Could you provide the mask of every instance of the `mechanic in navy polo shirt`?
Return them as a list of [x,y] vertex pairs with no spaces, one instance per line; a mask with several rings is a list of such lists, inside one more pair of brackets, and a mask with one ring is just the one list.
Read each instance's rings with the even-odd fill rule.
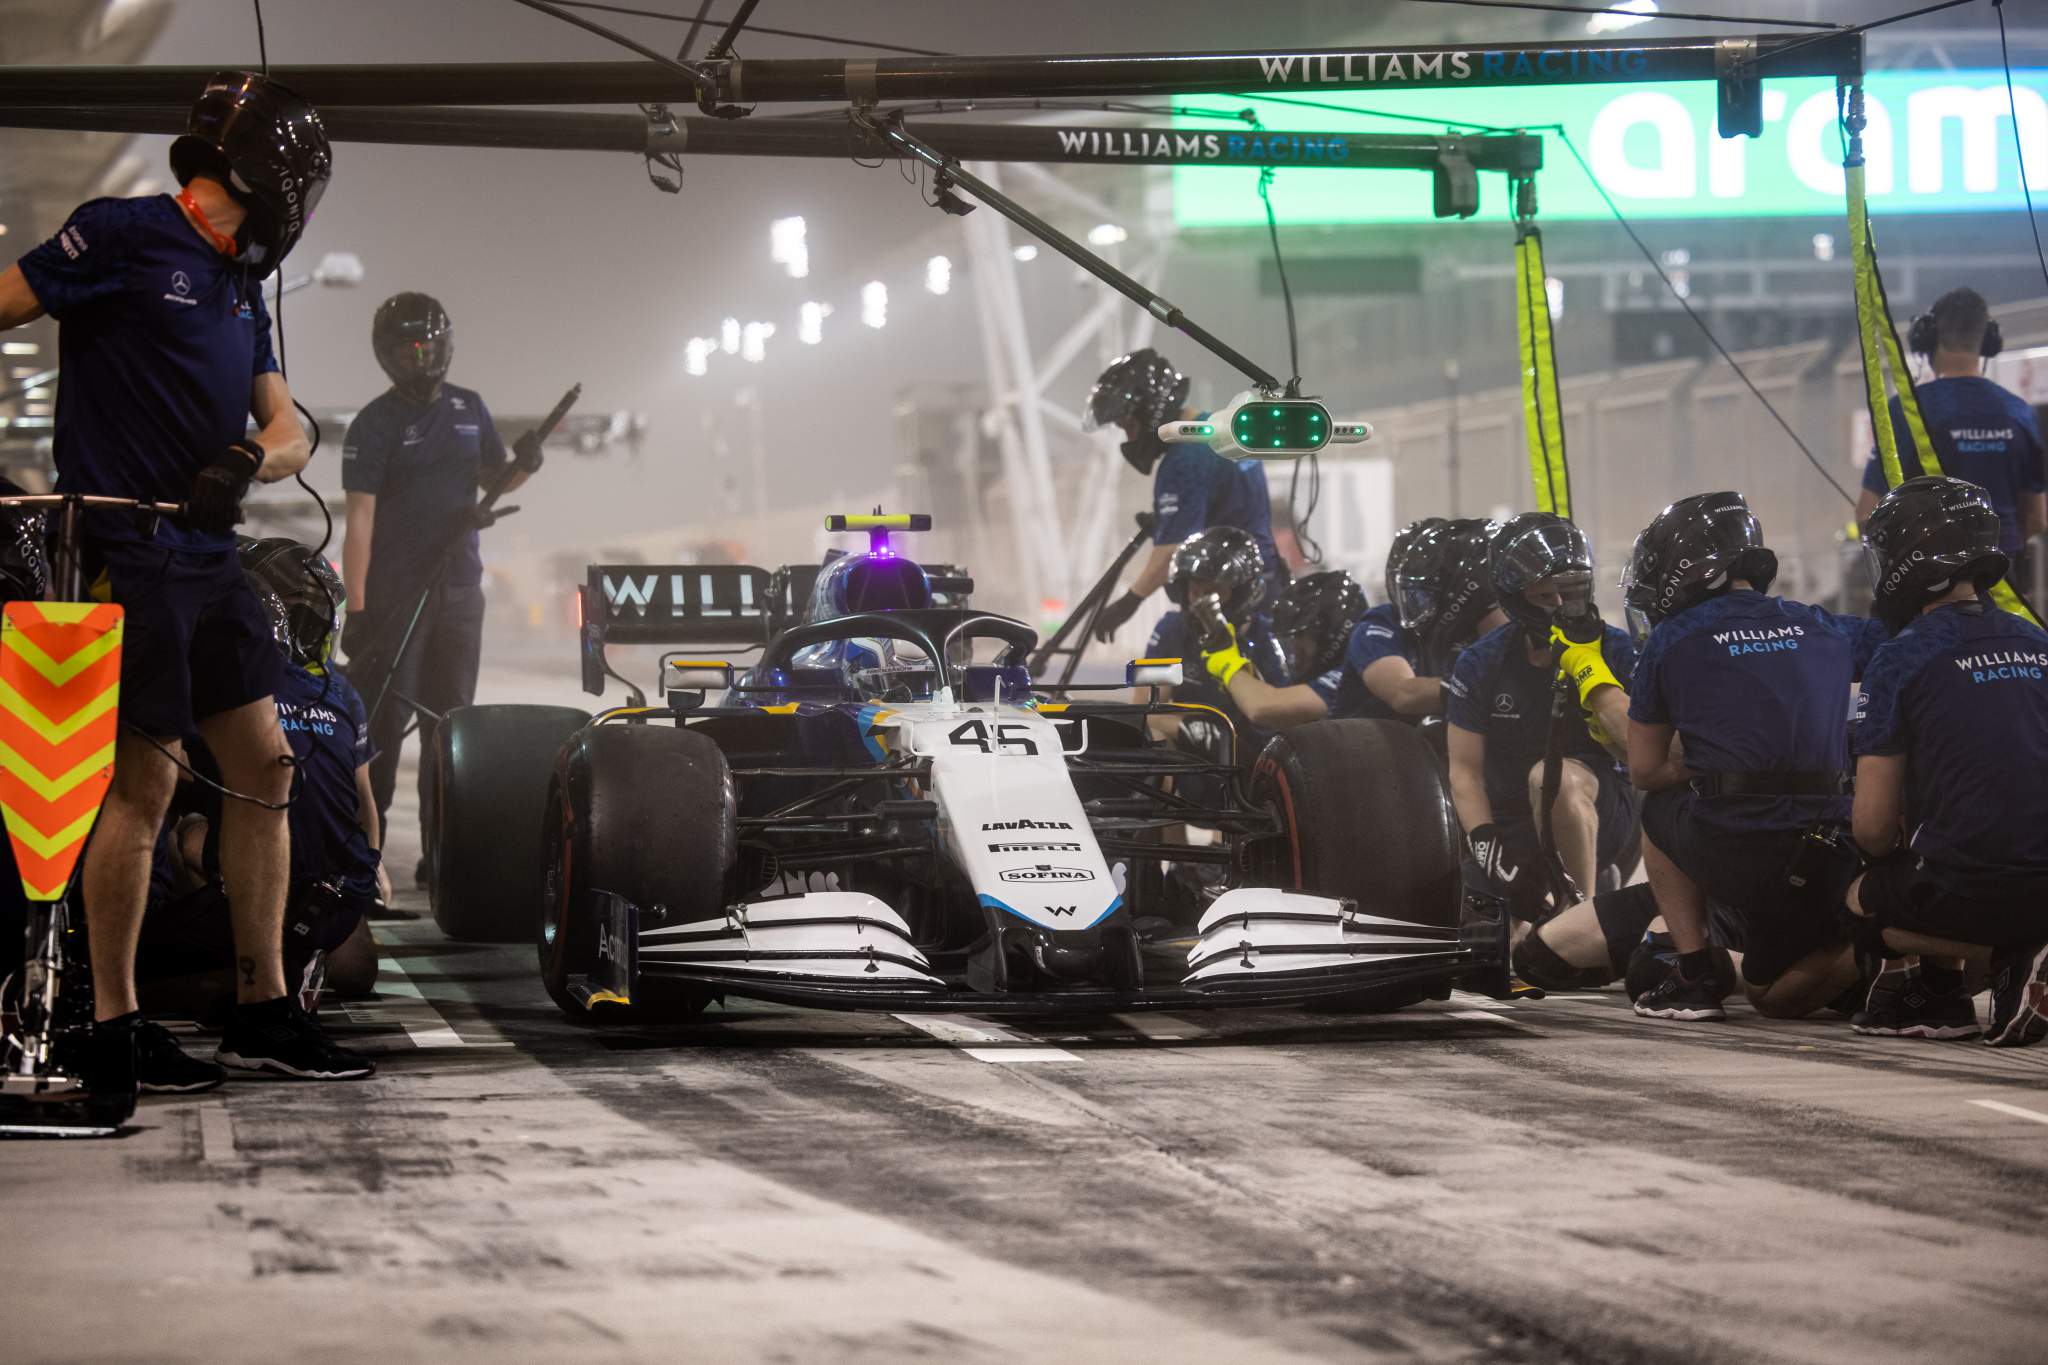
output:
[[90,582],[126,610],[115,776],[83,859],[82,894],[89,933],[97,1021],[88,1079],[111,1090],[167,1079],[187,1089],[220,1081],[220,1068],[191,1058],[137,1013],[132,965],[158,832],[177,782],[176,746],[195,726],[217,757],[228,786],[265,804],[236,800],[224,817],[222,862],[234,903],[239,1005],[220,1050],[235,1066],[325,1077],[368,1075],[369,1062],[332,1046],[287,995],[279,951],[288,869],[285,802],[290,790],[289,754],[273,700],[281,670],[266,620],[236,561],[232,531],[249,484],[289,478],[311,453],[274,355],[261,285],[299,238],[329,179],[332,157],[317,114],[291,91],[252,72],[214,76],[169,155],[181,194],[83,204],[54,236],[0,275],[0,331],[48,313],[59,321],[60,380],[54,448],[58,490],[185,503],[186,515],[152,526],[110,509],[86,513],[84,556]]
[[[2048,634],[2029,620],[1995,608],[1980,595],[2008,571],[1996,511],[1982,491],[1960,480],[1920,477],[1886,496],[1866,522],[1865,540],[1877,575],[1876,610],[1901,633],[1877,650],[1864,677],[1862,715],[1856,729],[1857,779],[1853,815],[1855,840],[1875,861],[1849,890],[1847,923],[1858,947],[1888,961],[1855,1023],[1858,1032],[1942,1038],[1973,1037],[1980,1029],[1964,977],[1964,960],[1990,958],[1994,1009],[1987,1043],[2024,1046],[2048,1036],[2048,712]],[[1918,955],[1918,972],[1909,973],[1907,955]]]
[[[1928,355],[1936,378],[1916,387],[1922,417],[1944,474],[1977,484],[1987,495],[2001,522],[2000,549],[2017,562],[2027,541],[2048,526],[2048,482],[2044,482],[2044,442],[2032,407],[1982,374],[1985,359],[1997,354],[2001,344],[1985,300],[1973,290],[1961,287],[1944,295],[1908,329],[1913,350]],[[1894,396],[1888,408],[1905,479],[1937,472],[1932,462],[1917,451],[1899,399]],[[1866,521],[1887,487],[1882,461],[1874,456],[1866,466],[1856,514],[1859,524]]]
[[1660,1019],[1701,1020],[1725,1018],[1707,915],[1708,896],[1733,910],[1742,927],[1742,985],[1753,1006],[1773,1017],[1798,1017],[1834,1002],[1856,982],[1857,970],[1840,934],[1830,893],[1831,845],[1811,836],[1848,818],[1848,735],[1852,686],[1888,633],[1882,624],[1767,595],[1777,561],[1741,494],[1726,492],[1692,496],[1667,507],[1638,538],[1624,584],[1631,628],[1648,636],[1631,687],[1627,739],[1630,775],[1643,791],[1644,864],[1677,959],[1635,1003],[1637,1014]]
[[1636,800],[1619,770],[1612,727],[1620,726],[1618,678],[1627,676],[1636,658],[1625,633],[1599,623],[1591,605],[1592,554],[1584,533],[1563,517],[1531,512],[1508,521],[1493,534],[1488,563],[1494,594],[1508,621],[1462,651],[1448,686],[1448,747],[1453,800],[1468,841],[1467,885],[1508,900],[1519,918],[1540,918],[1553,910],[1542,872],[1536,811],[1550,739],[1553,684],[1559,673],[1553,631],[1560,620],[1588,621],[1599,682],[1581,685],[1582,707],[1599,691],[1608,729],[1593,710],[1565,720],[1559,789],[1551,810],[1558,853],[1566,871],[1583,892],[1596,887],[1600,870],[1627,861],[1637,836]]
[[1448,669],[1465,643],[1504,624],[1486,565],[1489,524],[1478,520],[1446,521],[1434,518],[1405,527],[1389,556],[1387,579],[1391,601],[1356,614],[1364,595],[1347,574],[1328,572],[1308,575],[1286,585],[1272,614],[1276,633],[1292,657],[1293,685],[1270,686],[1252,670],[1237,675],[1229,685],[1230,697],[1256,726],[1275,729],[1325,718],[1416,720],[1443,712]]
[[[414,882],[427,885],[435,803],[437,717],[475,700],[484,616],[481,557],[473,515],[482,485],[498,474],[509,457],[480,395],[445,381],[452,357],[452,322],[438,300],[408,291],[385,300],[373,318],[372,347],[392,386],[359,411],[344,438],[343,481],[348,503],[342,567],[349,592],[345,647],[355,684],[372,698],[387,694],[371,723],[376,758],[371,767],[380,820],[389,818],[405,731],[413,713],[402,698],[418,702],[418,785],[423,854]],[[538,442],[522,441],[508,491],[519,486],[541,464]],[[404,655],[392,662],[420,594],[430,594]],[[440,574],[452,535],[457,537],[444,574]]]
[[[1213,527],[1233,527],[1259,541],[1268,578],[1265,598],[1271,603],[1287,575],[1274,541],[1269,494],[1261,461],[1231,460],[1196,442],[1162,443],[1156,432],[1162,423],[1192,414],[1183,408],[1191,381],[1149,347],[1120,358],[1101,374],[1087,399],[1086,420],[1089,428],[1118,427],[1127,436],[1120,449],[1134,469],[1153,478],[1154,547],[1123,595],[1104,606],[1096,619],[1095,638],[1106,643],[1137,611],[1143,602],[1167,583],[1175,549],[1198,532]],[[1200,646],[1172,611],[1156,630],[1150,654],[1194,658]],[[1263,612],[1256,627],[1265,629]]]

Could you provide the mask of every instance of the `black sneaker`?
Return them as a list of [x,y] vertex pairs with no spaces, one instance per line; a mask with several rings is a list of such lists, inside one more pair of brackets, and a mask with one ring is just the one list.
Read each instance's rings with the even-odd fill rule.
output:
[[2026,1046],[2048,1038],[2048,944],[2002,951],[1994,957],[1992,975],[1992,1023],[1984,1039],[1985,1045],[2003,1047]]
[[1636,1014],[1643,1017],[1692,1022],[1724,1020],[1726,1016],[1719,989],[1711,977],[1695,981],[1684,977],[1674,962],[1662,979],[1635,1000],[1633,1007]]
[[116,1020],[94,1023],[89,1032],[83,1034],[78,1051],[74,1054],[79,1078],[96,1100],[118,1104],[124,1098],[131,1113],[139,1083],[136,1040],[138,1015],[129,1015]]
[[222,1039],[215,1058],[222,1066],[239,1071],[266,1071],[301,1079],[330,1080],[363,1078],[374,1074],[376,1066],[367,1056],[339,1047],[293,1002],[268,1002],[263,1006],[239,1008]]
[[197,1093],[213,1089],[225,1082],[226,1074],[221,1065],[189,1056],[166,1029],[154,1022],[143,1022],[134,1028],[136,1070],[141,1091],[149,1093]]
[[[1975,1037],[1982,1032],[1971,998],[1959,988],[1945,992],[1933,990],[1917,975],[1908,978],[1902,973],[1886,973],[1874,984],[1865,1008],[1852,1019],[1852,1030],[1862,1035],[1915,1037],[1939,1040],[1955,1040]],[[1889,978],[1905,978],[1895,982]]]

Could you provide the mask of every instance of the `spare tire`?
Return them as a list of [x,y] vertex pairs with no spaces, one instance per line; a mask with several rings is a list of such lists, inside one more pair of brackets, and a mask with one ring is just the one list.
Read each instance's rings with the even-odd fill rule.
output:
[[485,705],[455,709],[439,723],[437,736],[436,847],[430,860],[430,898],[436,925],[453,940],[515,942],[532,938],[545,865],[542,835],[548,785],[558,751],[591,717],[573,706]]
[[642,976],[631,984],[631,1005],[606,1005],[594,1017],[571,988],[571,978],[593,972],[598,930],[589,893],[609,891],[647,912],[661,906],[664,923],[681,924],[719,917],[738,896],[737,813],[733,783],[723,750],[707,735],[666,725],[613,723],[586,728],[561,751],[547,797],[546,863],[537,939],[540,971],[549,997],[570,1017],[631,1022],[673,1021],[700,1012],[711,993],[686,983]]

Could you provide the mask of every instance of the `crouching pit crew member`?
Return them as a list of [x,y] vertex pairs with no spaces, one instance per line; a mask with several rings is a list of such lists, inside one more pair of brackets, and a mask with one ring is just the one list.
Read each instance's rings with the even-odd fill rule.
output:
[[1271,611],[1274,636],[1285,659],[1286,672],[1276,676],[1303,679],[1286,685],[1267,681],[1239,648],[1233,630],[1222,648],[1204,648],[1204,669],[1224,688],[1235,707],[1256,730],[1273,731],[1325,718],[1360,715],[1365,701],[1363,684],[1347,660],[1367,612],[1363,589],[1344,571],[1323,571],[1288,582]]
[[[1123,432],[1122,454],[1136,471],[1153,479],[1153,548],[1125,593],[1105,605],[1096,618],[1095,639],[1106,643],[1169,578],[1176,549],[1197,533],[1213,527],[1234,528],[1258,542],[1267,581],[1264,596],[1270,603],[1287,573],[1273,538],[1270,500],[1263,465],[1254,459],[1231,460],[1196,442],[1163,443],[1156,432],[1162,423],[1194,415],[1183,407],[1191,382],[1156,351],[1146,348],[1120,358],[1104,370],[1087,397],[1084,422],[1088,429],[1115,427]],[[1187,630],[1178,612],[1168,612],[1155,630],[1150,656],[1196,658],[1200,639]]]
[[1175,693],[1176,699],[1214,706],[1225,711],[1240,730],[1239,756],[1247,761],[1271,730],[1251,723],[1233,699],[1232,681],[1240,670],[1255,670],[1261,676],[1286,677],[1284,655],[1265,614],[1272,577],[1267,568],[1268,547],[1237,528],[1215,527],[1197,532],[1174,551],[1165,591],[1175,606],[1155,630],[1147,656],[1204,660],[1205,674],[1187,668],[1188,681]]
[[[310,1012],[324,988],[346,997],[366,994],[375,983],[378,959],[366,920],[380,893],[379,832],[369,773],[369,735],[362,701],[344,677],[330,667],[333,643],[341,625],[344,588],[331,567],[310,548],[288,539],[242,540],[239,557],[266,613],[285,669],[276,699],[283,730],[295,760],[295,795],[289,810],[290,864],[283,951],[286,979]],[[219,879],[221,800],[205,791],[195,811],[178,822],[170,851],[175,894],[159,897],[144,918],[140,967],[145,1002],[207,1017],[216,1009],[211,982],[226,973],[232,961],[229,903]]]
[[1855,1024],[1858,1032],[1962,1039],[1980,1031],[1965,979],[1965,965],[1990,961],[1994,1011],[1986,1041],[2001,1046],[2031,1045],[2048,1035],[2048,725],[2048,632],[1987,602],[1982,594],[2008,571],[1997,511],[1981,489],[1957,479],[1926,477],[1908,480],[1876,506],[1863,537],[1876,571],[1875,611],[1898,635],[1878,649],[1864,676],[1853,813],[1855,840],[1874,861],[1850,888],[1846,921],[1858,949],[1888,960]]
[[54,448],[58,490],[185,503],[187,516],[148,528],[131,515],[102,509],[85,513],[83,557],[97,594],[126,608],[115,776],[84,856],[82,878],[97,1020],[87,1078],[98,1089],[132,1089],[136,1083],[218,1081],[219,1068],[189,1057],[137,1012],[133,957],[149,891],[153,849],[176,783],[179,739],[197,725],[230,788],[247,796],[224,811],[220,860],[233,908],[238,1004],[217,1055],[229,1067],[326,1078],[369,1075],[370,1062],[333,1046],[288,994],[279,951],[288,866],[285,807],[292,772],[273,697],[282,673],[267,621],[237,562],[232,531],[250,483],[290,477],[310,456],[275,357],[261,285],[299,239],[328,181],[332,157],[317,114],[288,89],[251,72],[213,77],[169,152],[180,194],[92,201],[0,277],[0,331],[48,313],[58,320],[61,366]]
[[[1488,559],[1492,588],[1508,622],[1474,642],[1459,658],[1449,686],[1449,761],[1453,801],[1468,841],[1467,885],[1506,900],[1520,919],[1540,919],[1560,907],[1549,904],[1538,833],[1537,811],[1552,732],[1552,692],[1560,665],[1552,632],[1559,620],[1590,621],[1596,643],[1588,653],[1601,665],[1580,689],[1589,698],[1604,686],[1615,699],[1614,681],[1634,667],[1634,652],[1623,632],[1599,623],[1591,598],[1593,562],[1588,540],[1574,524],[1551,513],[1529,513],[1507,521],[1493,536]],[[1549,813],[1562,868],[1578,888],[1596,887],[1601,870],[1626,860],[1638,836],[1636,802],[1612,754],[1595,735],[1584,711],[1566,715],[1557,740],[1562,757],[1559,787]]]
[[[437,765],[434,759],[438,716],[474,702],[484,619],[481,556],[473,516],[480,489],[509,459],[481,396],[445,381],[453,350],[452,321],[437,299],[408,291],[385,300],[373,318],[372,349],[392,385],[357,414],[344,439],[342,480],[348,497],[342,566],[348,592],[345,651],[356,687],[378,708],[371,720],[376,756],[372,766],[380,820],[388,820],[407,725],[417,715],[420,756],[418,783],[423,857],[413,873],[416,885],[428,884]],[[540,443],[529,436],[517,443],[517,469],[505,489],[516,489],[541,463]],[[427,599],[411,638],[396,658],[414,607],[424,593]]]
[[1634,1003],[1637,1014],[1666,1020],[1724,1019],[1706,898],[1727,905],[1741,923],[1742,987],[1759,1013],[1795,1018],[1832,1003],[1856,982],[1857,969],[1835,922],[1832,888],[1839,888],[1833,831],[1848,815],[1848,719],[1852,685],[1887,634],[1879,622],[1834,616],[1819,608],[1766,595],[1778,566],[1741,494],[1725,492],[1690,496],[1667,508],[1639,535],[1624,582],[1631,628],[1648,633],[1631,688],[1627,747],[1632,780],[1648,794],[1643,809],[1645,867],[1676,952],[1674,964]]

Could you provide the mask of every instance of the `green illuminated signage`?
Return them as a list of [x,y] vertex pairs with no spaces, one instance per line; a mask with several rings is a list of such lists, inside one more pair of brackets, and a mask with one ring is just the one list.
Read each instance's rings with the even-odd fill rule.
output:
[[1305,453],[1321,449],[1330,439],[1329,423],[1320,404],[1304,401],[1271,400],[1248,402],[1238,408],[1233,417],[1233,435],[1238,446],[1251,454],[1272,450]]
[[[1721,139],[1715,131],[1715,89],[1709,82],[1486,89],[1313,92],[1318,103],[1506,127],[1560,124],[1625,214],[1649,219],[1808,215],[1839,218],[1844,210],[1834,84],[1827,78],[1769,80],[1764,88],[1764,134],[1758,139]],[[2013,124],[2001,70],[1876,72],[1867,78],[1866,154],[1872,210],[1877,213],[2022,210]],[[1320,170],[1282,175],[1272,198],[1283,222],[1294,224],[1433,222],[1431,177],[1411,171]],[[1176,224],[1190,228],[1264,225],[1255,167],[1181,166],[1174,171]],[[1537,179],[1541,221],[1605,219],[1608,210],[1557,136],[1546,133],[1545,169]],[[2032,191],[2048,193],[2048,69],[2015,70],[2014,91]],[[1262,120],[1295,131],[1416,131],[1414,126],[1295,106],[1258,105]],[[1178,122],[1246,143],[1232,155],[1264,155],[1249,146],[1261,133],[1184,115]],[[1482,214],[1506,218],[1509,206],[1503,177],[1482,176]],[[1245,102],[1228,96],[1199,96],[1181,101],[1235,113]]]

